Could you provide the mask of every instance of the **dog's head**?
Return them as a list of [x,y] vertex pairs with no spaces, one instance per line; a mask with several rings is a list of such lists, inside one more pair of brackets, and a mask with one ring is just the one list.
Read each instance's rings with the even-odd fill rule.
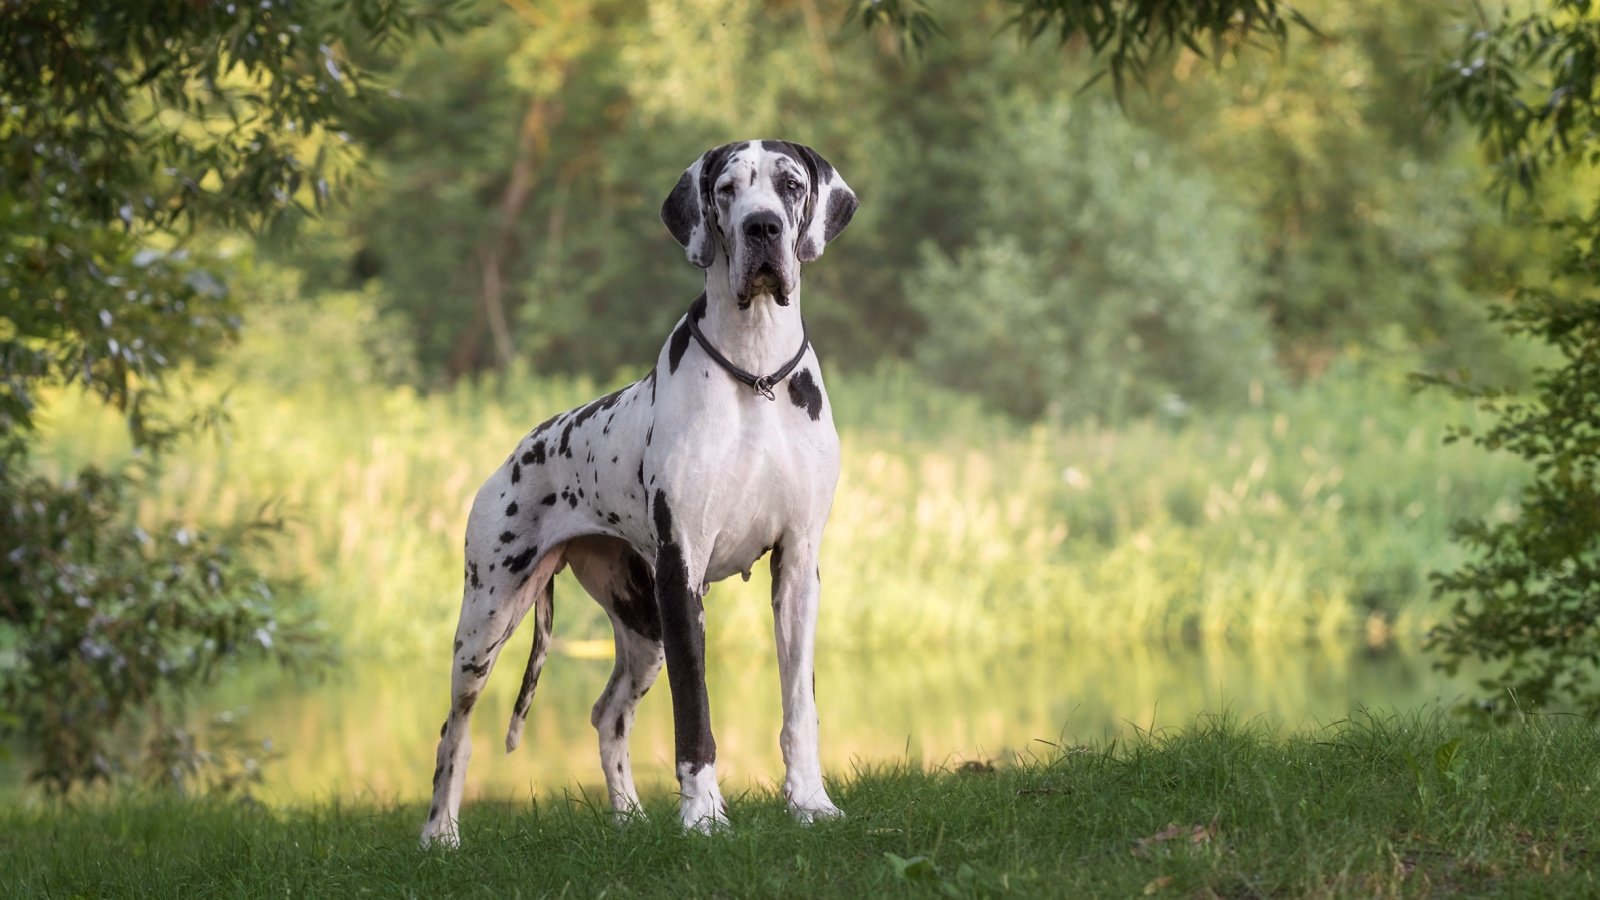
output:
[[690,260],[701,268],[711,268],[720,254],[725,258],[729,284],[741,307],[747,307],[754,298],[766,293],[785,306],[799,281],[799,264],[821,257],[825,245],[847,226],[859,203],[854,193],[828,162],[808,147],[786,141],[767,140],[732,143],[709,150],[686,170],[662,206],[661,217]]

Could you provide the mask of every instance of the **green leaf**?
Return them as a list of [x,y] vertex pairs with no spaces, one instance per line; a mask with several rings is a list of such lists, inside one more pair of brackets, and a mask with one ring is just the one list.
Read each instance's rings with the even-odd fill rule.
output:
[[917,883],[931,882],[938,878],[937,868],[931,860],[923,856],[904,858],[886,850],[883,855],[889,863],[897,877],[908,882]]

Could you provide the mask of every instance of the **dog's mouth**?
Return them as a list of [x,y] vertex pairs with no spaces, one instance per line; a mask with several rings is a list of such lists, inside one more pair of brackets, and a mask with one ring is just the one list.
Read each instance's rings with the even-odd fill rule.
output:
[[770,294],[781,307],[789,304],[788,289],[781,274],[771,261],[765,261],[758,266],[745,281],[742,289],[738,294],[738,304],[741,309],[748,309],[756,296]]

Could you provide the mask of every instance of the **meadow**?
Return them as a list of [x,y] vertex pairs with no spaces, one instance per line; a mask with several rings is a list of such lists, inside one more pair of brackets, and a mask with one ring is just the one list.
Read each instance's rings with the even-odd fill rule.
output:
[[[995,650],[1047,640],[1088,644],[1217,641],[1286,648],[1309,640],[1414,641],[1440,615],[1426,573],[1458,561],[1450,524],[1461,516],[1497,510],[1509,516],[1521,473],[1512,462],[1439,440],[1448,424],[1476,422],[1474,411],[1437,391],[1412,394],[1401,376],[1339,371],[1299,389],[1252,387],[1233,412],[1164,416],[1120,424],[1018,425],[967,397],[927,385],[903,367],[828,378],[843,442],[843,472],[824,546],[821,643],[842,649],[974,647]],[[530,426],[619,384],[519,374],[437,391],[307,380],[288,385],[252,378],[201,383],[198,396],[221,399],[234,424],[173,460],[143,512],[198,521],[251,513],[266,504],[288,525],[263,564],[325,622],[349,655],[392,659],[438,648],[448,640],[459,600],[460,534],[476,486]],[[65,469],[82,459],[117,460],[127,453],[120,424],[70,394],[53,405],[40,462]],[[727,646],[768,631],[765,565],[744,585],[733,579],[713,589],[708,640]],[[568,575],[557,584],[557,635],[570,650],[609,640],[608,625]]]
[[1255,723],[1205,717],[1187,727],[1088,746],[1062,746],[1010,766],[977,761],[939,772],[883,763],[835,781],[831,790],[848,817],[808,828],[794,825],[772,793],[748,793],[730,798],[731,832],[687,836],[677,827],[669,797],[647,799],[648,819],[617,829],[595,795],[569,794],[526,802],[467,806],[460,851],[416,849],[422,806],[324,804],[278,809],[226,799],[183,803],[168,797],[135,797],[47,810],[0,809],[0,892],[7,896],[388,896],[639,897],[1116,896],[1267,897],[1593,896],[1600,751],[1590,726],[1571,720],[1535,719],[1497,730],[1469,730],[1427,712],[1388,717],[1359,713],[1311,734],[1285,735]]
[[[1402,378],[1346,369],[1298,389],[1253,386],[1231,412],[1102,423],[1020,425],[898,368],[828,378],[844,446],[843,473],[823,551],[824,595],[817,654],[827,772],[894,758],[930,767],[1026,752],[1044,742],[1107,740],[1226,709],[1292,730],[1320,727],[1363,703],[1395,710],[1461,700],[1478,672],[1440,676],[1420,646],[1443,605],[1428,592],[1427,572],[1457,561],[1449,530],[1455,517],[1509,506],[1521,476],[1515,466],[1467,447],[1440,444],[1447,423],[1475,421],[1474,412],[1438,393],[1411,394]],[[346,379],[245,372],[196,384],[197,397],[223,402],[233,425],[172,459],[143,513],[199,521],[251,513],[266,503],[288,523],[261,563],[291,586],[291,601],[321,621],[343,658],[325,681],[307,682],[257,670],[234,676],[190,709],[201,734],[216,717],[274,747],[254,795],[278,807],[338,796],[370,803],[412,802],[425,790],[438,717],[446,702],[445,660],[459,598],[460,534],[474,489],[529,426],[616,385],[518,374],[431,393]],[[587,710],[610,671],[609,624],[566,574],[557,585],[556,654],[532,711],[529,748],[513,757],[481,753],[469,781],[470,796],[501,801],[589,787],[597,776]],[[736,790],[766,790],[780,771],[766,566],[757,566],[749,583],[724,581],[707,598],[711,672],[724,781]],[[92,406],[64,394],[47,428],[50,465],[125,458],[123,428]],[[641,786],[670,789],[671,718],[664,690],[645,699],[633,742]],[[498,671],[473,731],[483,746],[497,746],[518,673],[515,663]],[[507,645],[506,659],[524,659],[530,635],[526,628]]]

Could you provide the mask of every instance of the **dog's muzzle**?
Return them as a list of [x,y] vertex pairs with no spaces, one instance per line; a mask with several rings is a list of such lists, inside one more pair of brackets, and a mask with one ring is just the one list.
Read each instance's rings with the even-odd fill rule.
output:
[[743,267],[736,290],[740,308],[748,308],[754,297],[764,293],[771,294],[780,305],[788,305],[791,288],[787,276],[788,267],[784,263],[783,221],[776,212],[765,210],[752,213],[745,218],[739,229],[743,245]]

